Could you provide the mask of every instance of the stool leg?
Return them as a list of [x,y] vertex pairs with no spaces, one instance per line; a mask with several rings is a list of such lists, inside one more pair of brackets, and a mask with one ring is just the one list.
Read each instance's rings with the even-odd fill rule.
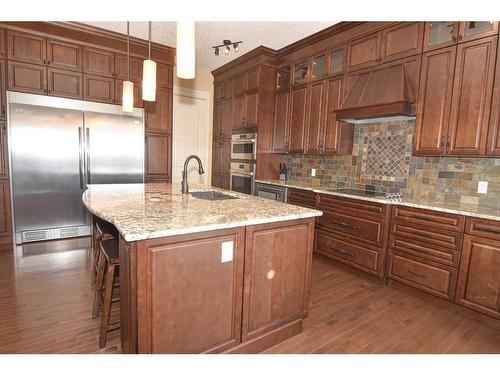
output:
[[104,276],[106,265],[106,259],[103,255],[99,255],[99,259],[97,275],[97,279],[95,284],[95,288],[93,304],[92,317],[93,319],[97,318],[99,310],[100,304],[100,296],[103,285],[104,280]]
[[111,306],[113,287],[114,281],[115,267],[114,263],[110,265],[108,265],[108,269],[106,274],[106,278],[104,288],[103,308],[102,309],[103,313],[102,316],[100,332],[99,343],[100,348],[104,347],[106,343],[108,330],[110,310],[111,310]]

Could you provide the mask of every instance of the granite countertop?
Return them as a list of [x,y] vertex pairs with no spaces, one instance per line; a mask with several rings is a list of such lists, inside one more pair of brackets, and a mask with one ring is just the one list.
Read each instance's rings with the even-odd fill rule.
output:
[[115,184],[89,185],[82,198],[84,204],[91,213],[115,225],[126,241],[133,241],[191,233],[258,224],[321,216],[321,211],[301,207],[216,188],[207,188],[201,185],[192,185],[190,191],[216,190],[238,198],[214,201],[196,198],[190,195],[180,193],[180,184],[152,183],[145,184]]
[[366,197],[353,195],[326,190],[334,188],[325,188],[308,185],[304,183],[274,180],[257,180],[256,182],[278,186],[308,190],[318,193],[327,194],[344,197],[387,204],[399,205],[445,212],[462,215],[500,221],[500,209],[478,207],[473,205],[460,203],[452,203],[430,202],[420,199],[409,197],[404,197],[400,200],[391,199],[376,197]]

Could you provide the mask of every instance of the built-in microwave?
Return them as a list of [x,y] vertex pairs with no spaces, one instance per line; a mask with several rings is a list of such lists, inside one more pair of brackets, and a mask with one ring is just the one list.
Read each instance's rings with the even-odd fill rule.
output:
[[244,133],[242,134],[233,134],[231,142],[231,159],[242,160],[256,160],[257,152],[257,133]]
[[249,162],[231,162],[230,167],[230,189],[237,192],[249,194],[254,194],[255,170],[255,163]]
[[287,188],[282,186],[278,186],[272,185],[256,182],[255,185],[255,195],[259,197],[265,198],[281,202],[287,202]]

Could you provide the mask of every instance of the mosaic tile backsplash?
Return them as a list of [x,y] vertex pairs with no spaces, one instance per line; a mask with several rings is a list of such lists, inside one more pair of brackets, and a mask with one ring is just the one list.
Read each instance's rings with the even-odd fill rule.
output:
[[[379,192],[401,192],[407,196],[428,201],[462,203],[491,208],[500,209],[500,159],[486,158],[428,157],[412,156],[412,140],[415,123],[413,120],[364,124],[357,124],[355,128],[353,154],[348,156],[311,155],[293,154],[284,156],[289,172],[289,180],[307,183],[313,186],[324,187],[344,187],[364,189],[369,185]],[[477,194],[477,181],[489,181],[488,194]],[[316,177],[310,177],[311,168],[316,168]]]

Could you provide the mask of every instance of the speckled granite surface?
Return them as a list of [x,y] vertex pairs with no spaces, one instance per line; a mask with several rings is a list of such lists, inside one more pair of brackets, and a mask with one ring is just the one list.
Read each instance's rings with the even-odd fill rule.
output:
[[460,203],[439,203],[431,201],[427,201],[422,199],[404,198],[400,201],[390,199],[370,197],[363,197],[347,194],[329,191],[324,188],[308,185],[310,184],[299,182],[284,182],[277,180],[257,180],[256,182],[264,183],[268,184],[293,188],[298,188],[312,191],[318,193],[328,194],[350,198],[376,202],[386,204],[395,204],[399,205],[445,212],[467,216],[476,217],[500,221],[500,210],[486,207],[479,207],[475,205]]
[[149,183],[142,184],[89,185],[88,190],[84,192],[82,199],[84,204],[90,212],[101,218],[114,224],[127,242],[133,241],[220,229],[320,216],[322,211],[309,209],[225,190],[214,188],[207,189],[201,186],[190,186],[190,191],[216,190],[239,198],[234,199],[215,201],[200,199],[181,193],[179,184]]

